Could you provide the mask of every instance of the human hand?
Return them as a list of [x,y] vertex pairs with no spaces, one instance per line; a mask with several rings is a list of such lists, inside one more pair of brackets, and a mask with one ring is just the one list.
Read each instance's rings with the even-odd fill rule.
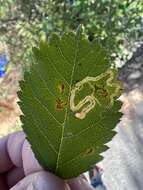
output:
[[27,141],[23,132],[18,132],[11,135],[9,135],[0,139],[0,189],[3,190],[9,190],[7,189],[14,190],[95,190],[94,188],[89,185],[89,184],[83,176],[67,181],[65,181],[54,175],[50,173],[43,170],[36,160],[28,142]]

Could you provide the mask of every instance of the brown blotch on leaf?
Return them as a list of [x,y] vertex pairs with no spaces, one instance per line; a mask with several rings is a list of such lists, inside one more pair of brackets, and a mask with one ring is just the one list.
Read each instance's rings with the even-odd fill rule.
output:
[[93,154],[94,154],[95,150],[95,148],[91,147],[87,149],[83,152],[83,156],[89,156]]
[[67,104],[67,102],[62,101],[59,97],[56,101],[56,109],[59,111],[63,109]]
[[61,94],[63,94],[65,89],[65,85],[62,83],[63,84],[59,84],[58,87],[59,90]]
[[95,90],[101,92],[101,94],[105,97],[109,96],[108,95],[108,92],[107,91],[104,87],[100,87],[96,85],[94,85]]
[[62,110],[63,108],[63,102],[59,97],[56,101],[56,109],[58,110]]
[[107,90],[103,89],[102,90],[102,95],[105,97],[109,96],[108,95],[108,94]]

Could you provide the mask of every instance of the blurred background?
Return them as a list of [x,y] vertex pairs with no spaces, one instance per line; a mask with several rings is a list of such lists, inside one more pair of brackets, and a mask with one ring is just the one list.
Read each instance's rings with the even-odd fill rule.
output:
[[85,30],[91,41],[93,38],[97,38],[101,40],[102,44],[108,49],[113,57],[118,57],[122,60],[128,59],[130,49],[135,46],[135,42],[139,42],[143,37],[143,0],[74,0],[7,0],[0,0],[0,40],[5,41],[8,46],[11,59],[10,58],[11,63],[15,65],[23,64],[29,64],[30,55],[31,47],[35,45],[40,38],[47,38],[51,32],[61,33],[64,31],[75,30],[79,24],[83,24],[85,26]]

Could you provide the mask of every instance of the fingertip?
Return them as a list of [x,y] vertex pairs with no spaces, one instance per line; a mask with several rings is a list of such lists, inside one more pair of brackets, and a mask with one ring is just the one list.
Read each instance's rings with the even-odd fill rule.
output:
[[32,151],[31,147],[27,140],[25,140],[23,146],[22,150],[22,154],[23,166],[24,172],[26,176],[33,173],[43,170],[42,168],[36,159],[33,152]]
[[12,134],[11,134],[8,139],[7,145],[7,149],[11,160],[16,167],[21,167],[21,168],[23,167],[22,154],[22,149],[25,138],[25,136],[24,132],[17,132]]

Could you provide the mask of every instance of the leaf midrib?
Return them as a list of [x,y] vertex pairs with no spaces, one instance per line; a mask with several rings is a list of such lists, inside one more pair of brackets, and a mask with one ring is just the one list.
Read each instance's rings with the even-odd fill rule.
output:
[[[62,146],[64,137],[65,124],[67,119],[68,110],[68,106],[67,105],[64,121],[64,123],[62,127],[61,141],[60,142],[59,150],[57,158],[56,165],[55,173],[57,173],[59,167],[59,163],[60,159]],[[78,47],[79,39],[79,35],[78,37],[79,33],[76,37],[77,37],[77,39],[75,51],[75,55],[74,62],[72,70],[70,84],[69,89],[68,102],[69,102],[71,90],[72,83],[73,81],[73,77],[75,69],[77,58]]]

